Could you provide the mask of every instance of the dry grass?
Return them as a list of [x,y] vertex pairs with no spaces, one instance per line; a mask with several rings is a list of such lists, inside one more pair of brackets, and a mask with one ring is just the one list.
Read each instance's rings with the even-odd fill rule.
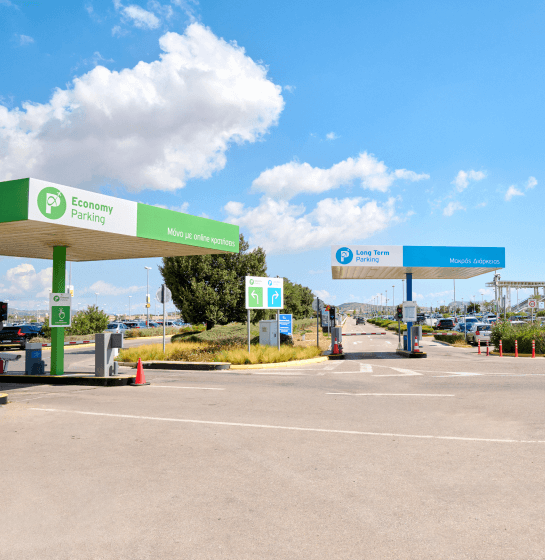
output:
[[167,344],[163,353],[162,344],[153,344],[129,348],[121,350],[118,359],[123,362],[137,362],[139,357],[144,361],[154,360],[163,361],[180,361],[197,362],[206,361],[229,362],[236,365],[245,364],[272,363],[312,358],[321,355],[321,350],[315,347],[306,348],[283,345],[279,351],[273,347],[268,346],[252,345],[249,356],[245,345],[225,344],[204,341],[202,342],[178,342]]

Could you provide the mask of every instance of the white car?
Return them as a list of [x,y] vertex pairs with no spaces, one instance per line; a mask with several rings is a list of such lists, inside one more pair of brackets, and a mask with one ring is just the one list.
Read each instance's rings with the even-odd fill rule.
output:
[[104,332],[124,333],[130,330],[125,324],[121,323],[112,323],[108,324],[107,328]]

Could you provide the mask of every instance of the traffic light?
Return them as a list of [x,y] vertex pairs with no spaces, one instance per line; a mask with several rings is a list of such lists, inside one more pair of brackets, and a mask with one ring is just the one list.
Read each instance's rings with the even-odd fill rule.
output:
[[0,322],[7,321],[8,319],[8,303],[6,302],[0,302]]
[[403,308],[400,304],[398,307],[397,305],[396,315],[396,319],[399,321],[403,320]]
[[329,312],[330,320],[334,321],[335,320],[336,312],[336,308],[332,306],[331,306],[329,310]]

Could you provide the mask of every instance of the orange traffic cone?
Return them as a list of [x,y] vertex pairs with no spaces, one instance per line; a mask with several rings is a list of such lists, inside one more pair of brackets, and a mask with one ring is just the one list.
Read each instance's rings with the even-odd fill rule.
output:
[[146,382],[143,370],[143,366],[142,363],[141,358],[138,359],[137,370],[136,379],[130,384],[135,386],[148,385],[151,383],[147,382]]
[[337,342],[337,340],[335,337],[335,341],[333,349],[333,354],[340,354],[339,349]]

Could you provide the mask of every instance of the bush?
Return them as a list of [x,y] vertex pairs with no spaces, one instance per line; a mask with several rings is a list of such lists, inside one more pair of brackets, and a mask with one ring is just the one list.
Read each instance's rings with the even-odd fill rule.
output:
[[434,334],[434,339],[436,340],[453,344],[453,343],[465,341],[465,335],[462,333],[455,333],[451,334],[441,333]]
[[518,340],[518,349],[520,353],[531,354],[532,350],[532,340],[535,340],[536,349],[536,353],[545,354],[545,328],[533,324],[513,325],[507,321],[499,321],[493,328],[491,334],[491,343],[495,346],[495,350],[499,350],[499,341],[502,340],[502,347],[504,352],[510,353],[514,353],[515,349],[515,340]]
[[[100,311],[96,305],[91,305],[85,310],[78,311],[72,318],[72,327],[65,327],[65,335],[86,335],[100,333],[106,329],[109,322],[108,316],[104,311]],[[47,317],[42,330],[45,337],[51,338],[51,328],[49,325],[49,320]]]

